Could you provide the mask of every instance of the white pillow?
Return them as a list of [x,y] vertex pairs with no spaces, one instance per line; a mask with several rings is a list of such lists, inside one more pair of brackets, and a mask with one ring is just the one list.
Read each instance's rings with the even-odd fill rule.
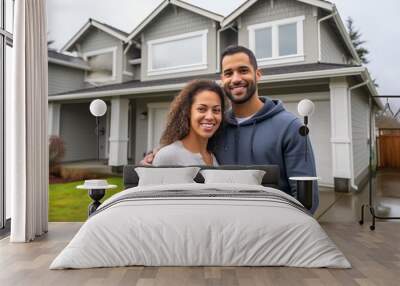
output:
[[197,174],[200,169],[199,167],[193,167],[171,168],[152,168],[138,167],[134,169],[138,173],[139,179],[138,186],[157,185],[174,184],[195,183],[193,179],[195,178]]
[[227,170],[211,169],[201,170],[200,172],[204,178],[206,183],[231,183],[242,184],[257,185],[261,185],[264,176],[266,172],[262,170]]

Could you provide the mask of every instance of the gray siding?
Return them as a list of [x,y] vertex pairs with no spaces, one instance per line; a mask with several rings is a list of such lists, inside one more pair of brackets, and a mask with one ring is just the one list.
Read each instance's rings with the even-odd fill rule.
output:
[[351,99],[351,107],[352,129],[353,153],[353,162],[354,174],[355,178],[359,177],[368,166],[369,162],[369,152],[367,140],[368,136],[368,121],[369,117],[368,108],[368,96],[363,89],[357,89],[352,92]]
[[231,45],[237,45],[238,43],[238,33],[235,31],[231,29],[227,29],[227,30],[221,32],[220,35],[220,49],[219,54],[223,54],[222,53],[225,49],[226,48]]
[[140,80],[141,78],[141,66],[140,64],[138,65],[134,65],[133,68],[133,75],[134,73],[133,79],[136,80]]
[[85,87],[84,78],[84,71],[79,69],[62,66],[55,64],[49,63],[48,68],[48,91],[49,95],[70,91],[75,90],[81,89]]
[[100,49],[102,49],[121,45],[121,41],[118,39],[96,28],[92,27],[85,34],[79,41],[80,46],[79,51],[80,53],[84,53]]
[[[252,25],[289,18],[301,16],[305,16],[304,25],[304,48],[305,62],[299,62],[299,64],[317,62],[318,58],[317,26],[317,16],[314,16],[314,8],[310,5],[304,4],[297,1],[289,0],[275,0],[273,6],[271,6],[271,1],[260,1],[257,2],[239,17],[239,45],[249,47],[249,35],[248,26]],[[288,64],[280,64],[284,66]]]
[[[215,22],[210,19],[180,8],[176,8],[170,5],[160,13],[156,19],[145,28],[142,34],[142,80],[148,80],[179,77],[202,74],[214,73],[216,70],[216,27]],[[207,47],[208,67],[207,69],[190,72],[176,73],[147,77],[147,64],[148,58],[147,41],[198,31],[201,30],[208,30],[207,39],[208,49]]]
[[342,42],[339,37],[334,31],[332,27],[330,26],[328,22],[322,22],[321,25],[321,62],[332,63],[346,64],[349,56],[347,52],[347,49],[343,46]]
[[[71,161],[88,160],[97,159],[97,139],[95,131],[96,125],[95,118],[89,113],[89,103],[74,103],[72,104],[64,104],[61,106],[60,119],[60,135],[64,142],[66,151],[65,156],[63,161],[66,162]],[[100,151],[101,157],[104,157],[105,141],[105,134],[100,137]],[[106,128],[106,116],[102,116],[99,121],[100,129]]]
[[83,57],[85,53],[105,49],[110,48],[117,47],[116,56],[117,63],[116,66],[116,80],[114,81],[107,82],[107,84],[114,83],[122,82],[123,78],[123,73],[122,75],[123,67],[123,57],[124,59],[122,42],[116,38],[102,31],[95,28],[91,28],[79,42],[80,46],[79,51],[79,55]]
[[[129,60],[137,58],[140,58],[140,52],[138,49],[134,48],[131,47],[125,55],[123,55],[123,73],[124,71],[123,77],[123,81],[127,81],[135,79],[140,79],[140,72],[138,75],[137,72],[138,72],[137,67],[139,66],[140,68],[140,65],[130,65]],[[133,75],[129,75],[124,72],[128,72],[132,74]]]

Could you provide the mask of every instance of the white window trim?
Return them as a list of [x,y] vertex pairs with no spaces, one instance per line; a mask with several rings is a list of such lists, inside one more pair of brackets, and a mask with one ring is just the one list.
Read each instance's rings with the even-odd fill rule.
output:
[[129,72],[125,70],[123,71],[123,75],[132,76],[133,76],[135,75],[131,72]]
[[[200,31],[192,32],[164,38],[153,40],[147,42],[148,48],[148,66],[147,71],[148,76],[160,75],[165,74],[184,72],[191,71],[207,69],[207,38],[208,30],[202,30]],[[202,36],[202,61],[199,63],[187,65],[182,65],[173,67],[154,69],[152,69],[152,49],[155,44],[165,43],[173,41],[195,37],[196,36]]]
[[111,53],[113,54],[112,75],[111,77],[99,78],[94,81],[87,78],[87,70],[85,73],[85,82],[90,82],[88,83],[94,82],[98,83],[99,82],[105,82],[112,81],[116,80],[117,60],[117,51],[118,47],[110,47],[112,48],[108,48],[91,51],[83,54],[83,58],[86,62],[88,59],[88,57],[104,54],[112,52]]
[[[249,36],[249,47],[255,52],[255,31],[260,29],[267,28],[271,27],[272,31],[272,57],[268,58],[257,58],[257,61],[260,66],[264,66],[268,65],[277,64],[305,61],[304,50],[304,24],[305,16],[299,16],[270,22],[262,23],[248,26]],[[292,24],[297,23],[297,54],[290,55],[284,56],[279,56],[279,34],[278,30],[279,26],[287,24]]]

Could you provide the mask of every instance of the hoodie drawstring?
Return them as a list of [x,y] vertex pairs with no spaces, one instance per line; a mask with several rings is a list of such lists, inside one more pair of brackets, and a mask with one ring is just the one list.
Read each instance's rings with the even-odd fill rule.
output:
[[240,125],[238,124],[235,126],[237,127],[236,129],[234,141],[235,151],[234,149],[235,160],[235,164],[238,164],[239,149],[238,144],[239,146],[240,132]]
[[256,159],[254,155],[254,140],[255,132],[257,127],[256,126],[256,120],[254,120],[253,123],[252,131],[250,140],[251,150],[251,159],[253,163],[256,163]]

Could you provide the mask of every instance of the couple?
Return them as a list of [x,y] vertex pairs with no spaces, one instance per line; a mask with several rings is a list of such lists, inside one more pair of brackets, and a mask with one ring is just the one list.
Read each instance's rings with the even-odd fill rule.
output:
[[[254,54],[249,49],[239,46],[231,46],[224,51],[221,57],[221,79],[223,86],[223,91],[216,83],[208,81],[196,81],[189,83],[173,101],[167,123],[167,127],[162,136],[161,141],[162,148],[153,156],[146,156],[145,162],[157,165],[213,165],[224,164],[257,165],[274,164],[280,166],[280,189],[291,195],[296,196],[296,184],[287,178],[294,176],[316,176],[315,163],[311,145],[307,146],[311,152],[306,153],[308,157],[305,161],[305,144],[311,144],[299,135],[299,128],[303,125],[296,116],[285,110],[281,102],[259,97],[258,93],[257,84],[261,77]],[[315,181],[313,188],[313,197],[312,214],[317,209],[319,201],[318,185]],[[225,113],[224,94],[230,99],[232,109]]]

